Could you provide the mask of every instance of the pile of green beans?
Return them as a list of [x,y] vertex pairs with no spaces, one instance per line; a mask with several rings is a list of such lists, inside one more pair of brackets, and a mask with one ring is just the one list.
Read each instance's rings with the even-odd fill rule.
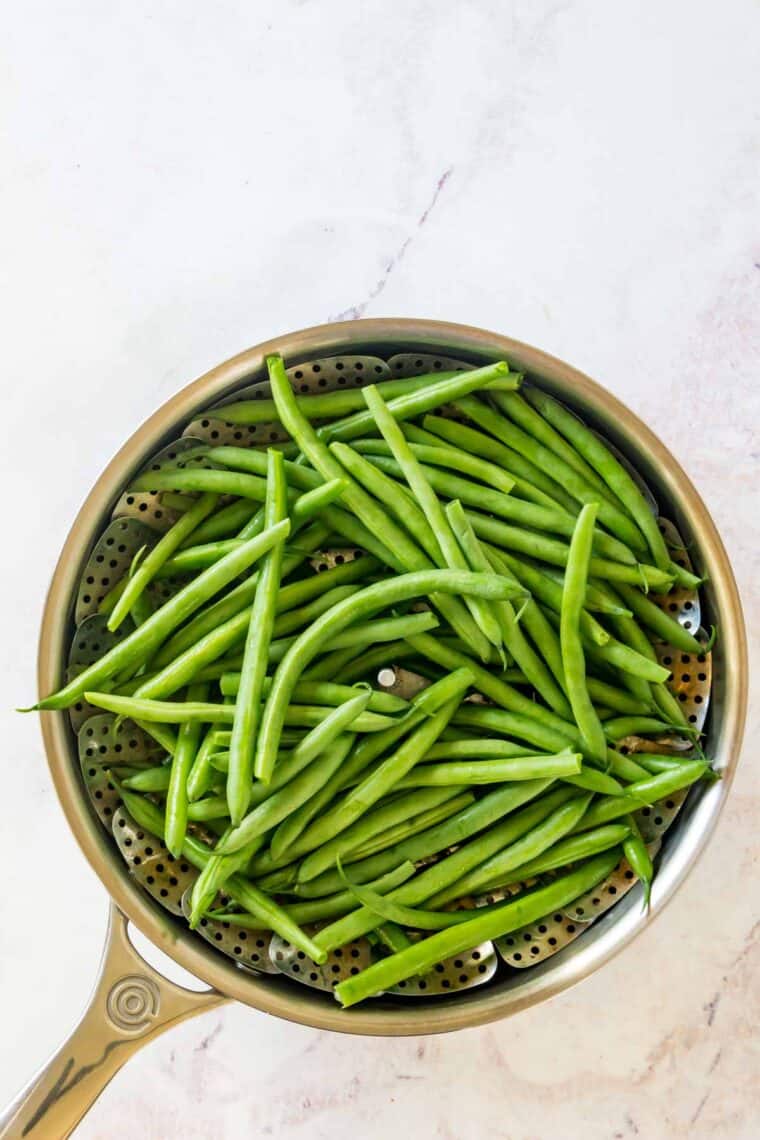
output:
[[[83,700],[115,715],[114,733],[128,717],[157,741],[152,764],[111,770],[128,813],[199,870],[190,901],[190,925],[220,918],[280,934],[317,963],[353,938],[370,935],[376,962],[334,989],[347,1007],[490,938],[497,938],[564,906],[598,884],[625,856],[649,898],[655,869],[633,813],[712,775],[654,649],[655,639],[698,657],[709,649],[652,597],[699,581],[676,565],[637,483],[595,432],[504,363],[305,396],[295,395],[281,357],[267,359],[271,399],[226,404],[225,419],[238,425],[278,421],[292,440],[287,448],[201,447],[205,466],[164,465],[135,479],[129,489],[160,492],[179,517],[151,548],[141,550],[100,607],[119,640],[36,708],[59,711]],[[411,700],[379,687],[378,670],[401,663],[417,677]],[[467,911],[464,900],[520,883],[525,889],[507,902]],[[321,574],[312,567],[330,545],[360,552]],[[177,584],[169,600],[153,609],[147,590],[158,579]],[[662,756],[661,736],[681,737],[679,752]],[[631,736],[643,742],[635,756],[617,745]]]

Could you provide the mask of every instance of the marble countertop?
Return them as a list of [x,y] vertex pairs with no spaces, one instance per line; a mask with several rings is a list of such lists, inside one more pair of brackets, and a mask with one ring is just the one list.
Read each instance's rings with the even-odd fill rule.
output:
[[[760,593],[758,462],[760,455],[760,156],[757,109],[760,92],[760,11],[752,0],[654,6],[554,0],[346,5],[336,0],[186,5],[175,2],[59,5],[32,0],[8,13],[3,185],[4,534],[1,667],[5,707],[33,695],[36,641],[46,582],[76,510],[99,472],[128,434],[178,387],[224,358],[275,333],[346,316],[412,315],[463,321],[514,335],[571,361],[614,391],[656,430],[698,485],[723,535],[741,587],[756,665]],[[505,1022],[443,1038],[376,1040],[329,1036],[231,1005],[185,1024],[145,1049],[120,1073],[76,1132],[77,1140],[270,1136],[290,1140],[384,1140],[403,1124],[410,1135],[445,1140],[603,1140],[755,1137],[759,1134],[760,908],[755,702],[739,775],[709,851],[663,916],[617,959],[574,990]],[[68,831],[50,782],[35,719],[2,710],[4,903],[0,934],[0,998],[4,1012],[0,1103],[12,1095],[71,1027],[87,997],[105,932],[106,896]]]

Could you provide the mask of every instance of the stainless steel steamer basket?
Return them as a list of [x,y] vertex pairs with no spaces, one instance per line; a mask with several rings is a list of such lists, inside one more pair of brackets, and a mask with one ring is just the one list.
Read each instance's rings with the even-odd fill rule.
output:
[[[624,897],[579,939],[531,969],[440,1000],[381,1001],[343,1012],[329,995],[300,986],[282,975],[253,975],[239,969],[161,907],[131,877],[119,851],[94,814],[82,782],[75,738],[64,713],[42,713],[43,734],[51,773],[68,821],[84,852],[112,898],[112,913],[101,972],[90,1006],[73,1035],[1,1119],[0,1136],[62,1137],[69,1132],[130,1053],[174,1022],[233,997],[258,1009],[310,1026],[351,1033],[387,1036],[436,1033],[489,1022],[544,1000],[584,978],[618,952],[658,914],[683,880],[707,842],[729,791],[741,744],[747,695],[746,641],[740,602],[726,553],[706,508],[685,473],[652,432],[612,395],[569,365],[525,344],[477,328],[426,320],[378,319],[330,324],[279,337],[230,359],[181,391],[150,418],[121,449],[94,486],[71,529],[57,565],[44,612],[39,651],[39,689],[45,695],[61,682],[72,632],[74,600],[85,563],[128,479],[200,412],[261,374],[266,353],[281,352],[288,365],[344,353],[388,357],[399,351],[440,354],[480,364],[503,357],[575,409],[632,460],[659,499],[662,513],[674,520],[697,566],[710,577],[701,594],[708,617],[721,631],[713,656],[713,681],[707,750],[724,779],[689,797],[664,846],[648,915],[642,910],[636,891]],[[212,989],[200,995],[173,985],[144,962],[127,939],[127,920]]]

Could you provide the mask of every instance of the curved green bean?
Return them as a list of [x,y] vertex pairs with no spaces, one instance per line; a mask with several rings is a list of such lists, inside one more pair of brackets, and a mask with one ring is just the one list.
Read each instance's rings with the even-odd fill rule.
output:
[[469,921],[435,934],[390,957],[385,958],[339,984],[333,992],[344,1007],[350,1006],[403,980],[432,968],[435,964],[484,941],[501,937],[567,905],[602,881],[617,863],[617,853],[605,853],[589,860],[576,869],[549,885],[483,915],[477,915]]
[[215,508],[219,497],[215,494],[204,494],[190,509],[177,520],[148,553],[134,573],[129,577],[124,590],[110,614],[107,624],[109,630],[114,631],[118,629],[138,599],[156,576],[161,567],[167,562],[182,543]]
[[342,631],[347,625],[383,608],[420,595],[447,593],[477,594],[482,597],[495,599],[517,595],[516,588],[498,575],[489,576],[450,570],[432,570],[402,575],[366,587],[355,595],[339,603],[316,620],[288,651],[277,669],[263,713],[258,743],[261,759],[257,761],[257,770],[270,774],[275,761],[279,736],[284,722],[285,710],[293,688],[300,675],[320,649],[324,640]]
[[559,806],[528,832],[477,865],[470,871],[428,899],[428,904],[436,908],[456,898],[471,894],[476,894],[483,889],[484,885],[501,879],[517,867],[537,857],[569,833],[582,818],[592,798],[591,793],[575,797]]

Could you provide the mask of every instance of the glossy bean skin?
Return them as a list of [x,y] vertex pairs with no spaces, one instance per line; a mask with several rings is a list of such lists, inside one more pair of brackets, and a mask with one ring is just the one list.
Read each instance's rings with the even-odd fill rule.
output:
[[344,1007],[350,1006],[407,978],[430,969],[438,962],[468,949],[484,940],[500,937],[567,905],[602,881],[615,865],[618,855],[605,853],[588,860],[579,868],[562,877],[554,883],[482,916],[476,916],[469,921],[435,934],[392,956],[376,963],[356,976],[341,983],[335,988],[335,995]]
[[[326,955],[300,927],[291,920],[286,910],[235,872],[226,884],[227,893],[248,911],[261,919],[267,926],[298,947],[316,962],[324,962]],[[163,838],[165,826],[163,814],[158,807],[140,796],[124,791],[123,796],[127,809],[139,825],[159,838]],[[181,854],[194,866],[202,870],[215,852],[204,844],[190,837],[186,837]]]
[[587,502],[580,512],[571,545],[562,597],[560,639],[564,671],[569,699],[584,747],[584,753],[602,766],[606,759],[606,742],[604,732],[586,686],[586,668],[581,635],[580,620],[585,598],[593,532],[596,515],[596,506]]
[[[275,621],[276,603],[282,573],[283,545],[278,542],[265,556],[259,574],[245,644],[229,749],[229,765],[227,779],[227,798],[232,826],[238,826],[249,806],[256,737],[261,709],[264,681],[267,669],[267,651]],[[287,516],[287,488],[282,454],[275,449],[267,452],[267,489],[264,518],[265,527],[274,526]]]
[[115,632],[163,565],[205,518],[213,512],[218,500],[216,494],[205,494],[184,513],[146,555],[134,574],[130,574],[124,590],[108,617],[107,628]]
[[507,597],[516,593],[513,586],[499,577],[474,574],[450,570],[432,570],[402,575],[367,587],[334,607],[315,621],[288,651],[277,669],[264,710],[257,748],[263,755],[256,765],[259,771],[270,773],[275,761],[279,736],[284,722],[285,711],[293,687],[301,674],[319,650],[323,639],[339,632],[350,623],[390,605],[417,596],[449,592],[474,593],[487,598]]
[[[357,517],[372,536],[377,537],[388,552],[385,562],[398,573],[420,571],[435,565],[404,529],[396,524],[385,509],[349,477],[324,442],[299,412],[280,357],[268,357],[267,363],[272,393],[278,408],[280,420],[297,443],[304,455],[324,479],[346,477],[349,484],[342,498],[347,507]],[[434,595],[431,600],[454,628],[468,639],[478,637],[478,629],[460,596],[450,596],[446,590]],[[505,365],[501,367],[494,366],[494,378],[502,377],[507,369]],[[371,423],[371,414],[367,413]]]
[[663,570],[669,569],[671,559],[656,521],[640,490],[629,473],[599,438],[579,420],[549,396],[532,387],[526,395],[533,407],[553,426],[572,443],[575,449],[597,472],[629,513],[645,536],[656,565]]
[[207,600],[266,553],[272,546],[288,534],[289,524],[286,520],[252,539],[205,571],[171,598],[140,626],[55,694],[43,699],[36,707],[43,709],[58,709],[68,707],[81,697],[85,691],[101,681],[109,679],[121,670],[144,663],[150,653],[167,638],[169,634]]
[[[535,794],[530,784],[513,785],[513,790],[526,789],[522,802],[518,794],[513,796],[513,803],[527,805],[503,819],[456,851],[423,870],[411,880],[390,894],[391,900],[411,905],[429,901],[486,859],[503,849],[529,832],[561,805],[574,797],[572,789],[560,789],[550,792],[533,803],[529,802]],[[361,908],[321,930],[314,936],[317,944],[328,951],[368,932],[378,924],[376,917],[365,908]]]
[[[436,565],[465,571],[470,568],[454,535],[445,512],[423,468],[414,455],[401,429],[374,386],[363,389],[365,400],[379,431],[388,445],[414,497],[418,503],[434,533],[437,547]],[[465,598],[466,602],[478,627],[478,636],[470,641],[480,658],[488,661],[489,653],[487,645],[482,645],[483,638],[498,648],[501,644],[501,631],[495,615],[490,607],[479,598]]]
[[[201,722],[187,722],[181,726],[177,735],[177,744],[172,758],[165,813],[165,840],[169,851],[176,859],[180,856],[185,838],[188,815],[187,779],[197,753],[202,727]],[[208,691],[208,685],[190,686],[187,696],[189,701],[204,701]]]
[[[364,406],[361,389],[339,389],[330,392],[296,395],[296,400],[300,413],[309,420],[333,419],[345,416],[353,412],[363,410]],[[225,422],[246,425],[277,422],[278,418],[277,404],[271,399],[240,400],[223,406],[223,418]],[[453,377],[458,373],[442,371],[413,377],[376,381],[386,400],[428,388],[432,382]]]
[[[511,391],[519,387],[521,377],[516,374],[511,374],[507,363],[502,361],[467,372],[463,372],[429,385],[419,391],[396,397],[389,402],[389,409],[396,420],[401,421],[412,419],[442,405],[479,389],[492,391],[498,387]],[[340,422],[327,425],[320,430],[320,436],[327,440],[350,440],[365,434],[373,422],[371,414],[365,411],[357,413]]]

